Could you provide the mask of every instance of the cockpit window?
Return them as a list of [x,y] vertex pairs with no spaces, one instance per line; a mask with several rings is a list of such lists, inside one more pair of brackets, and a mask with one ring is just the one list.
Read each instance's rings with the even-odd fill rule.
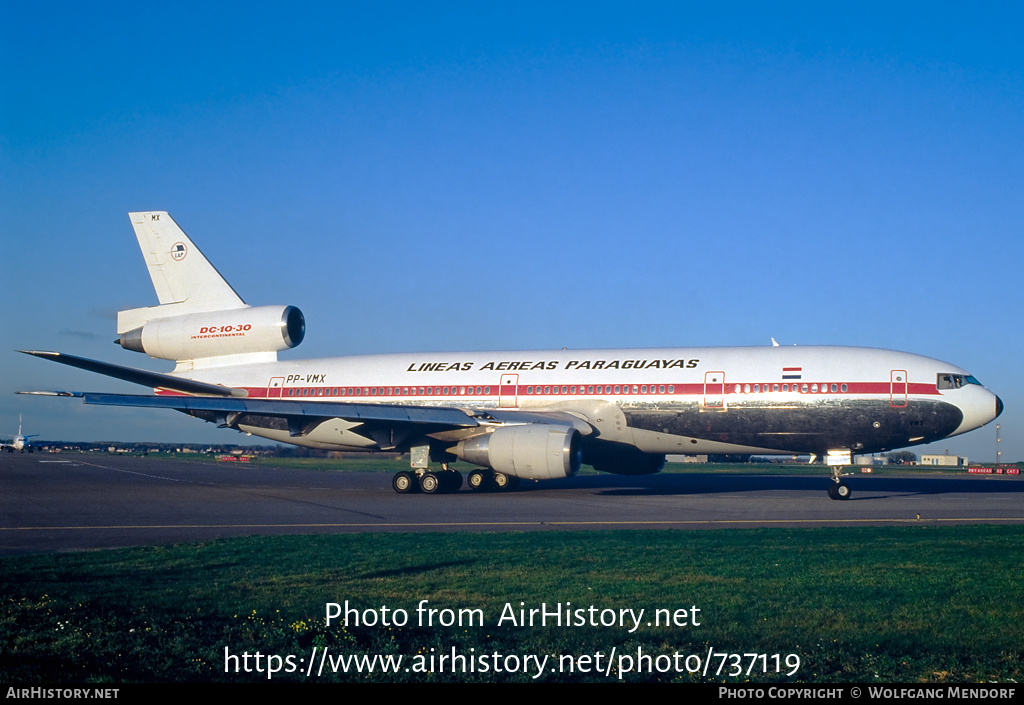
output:
[[967,384],[982,385],[979,381],[971,375],[966,375],[951,373],[939,373],[937,377],[937,387],[939,390],[952,389],[958,389]]

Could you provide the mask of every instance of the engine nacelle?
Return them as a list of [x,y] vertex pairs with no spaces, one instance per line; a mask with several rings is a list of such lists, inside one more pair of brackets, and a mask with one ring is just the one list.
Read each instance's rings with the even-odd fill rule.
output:
[[569,477],[578,472],[581,462],[581,436],[575,429],[563,426],[535,423],[501,427],[492,432],[476,436],[459,442],[450,452],[461,459],[474,464],[487,467],[504,474],[525,479],[539,480]]
[[648,454],[631,445],[604,442],[600,444],[596,443],[591,446],[583,459],[586,463],[591,465],[600,472],[624,475],[642,475],[659,473],[663,468],[667,459],[664,454]]
[[123,333],[117,342],[126,349],[145,353],[155,358],[179,361],[239,354],[276,352],[297,346],[304,337],[305,323],[303,315],[298,308],[291,306],[265,306],[181,315],[150,320],[140,327]]

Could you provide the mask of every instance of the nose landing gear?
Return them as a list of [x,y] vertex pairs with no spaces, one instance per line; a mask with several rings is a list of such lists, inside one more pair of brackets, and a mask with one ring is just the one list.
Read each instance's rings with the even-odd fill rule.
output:
[[831,470],[832,482],[828,490],[828,496],[834,500],[846,500],[850,498],[851,494],[851,490],[849,486],[842,481],[843,473],[842,471],[843,467],[839,465],[832,465]]
[[849,486],[839,481],[837,481],[832,483],[828,490],[829,497],[834,500],[846,500],[852,495]]

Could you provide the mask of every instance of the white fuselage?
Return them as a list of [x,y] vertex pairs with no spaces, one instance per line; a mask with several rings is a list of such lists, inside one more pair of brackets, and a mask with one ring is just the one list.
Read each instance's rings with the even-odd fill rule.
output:
[[[991,421],[997,414],[997,397],[975,381],[940,389],[939,375],[974,380],[960,367],[918,355],[870,348],[789,346],[783,347],[527,351],[508,352],[388,354],[273,362],[193,370],[181,376],[245,389],[250,398],[369,403],[505,410],[569,411],[596,427],[602,439],[628,442],[649,453],[822,453],[839,450],[864,453],[929,442],[968,431]],[[366,442],[349,432],[347,438],[306,439],[307,446],[368,449]],[[252,433],[293,443],[299,441],[265,429],[245,428]]]

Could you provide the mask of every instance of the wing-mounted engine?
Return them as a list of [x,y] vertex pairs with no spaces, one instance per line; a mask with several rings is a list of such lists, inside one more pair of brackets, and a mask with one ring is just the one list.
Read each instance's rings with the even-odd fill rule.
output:
[[117,341],[125,349],[145,353],[152,357],[177,361],[255,353],[273,353],[297,346],[302,341],[305,331],[304,316],[298,308],[291,306],[265,306],[181,315],[154,319],[137,328],[122,333]]
[[461,441],[447,451],[465,461],[492,469],[503,474],[524,479],[539,480],[563,478],[574,475],[579,469],[581,462],[581,435],[576,429],[564,426],[538,423],[497,427],[493,432],[478,435]]

